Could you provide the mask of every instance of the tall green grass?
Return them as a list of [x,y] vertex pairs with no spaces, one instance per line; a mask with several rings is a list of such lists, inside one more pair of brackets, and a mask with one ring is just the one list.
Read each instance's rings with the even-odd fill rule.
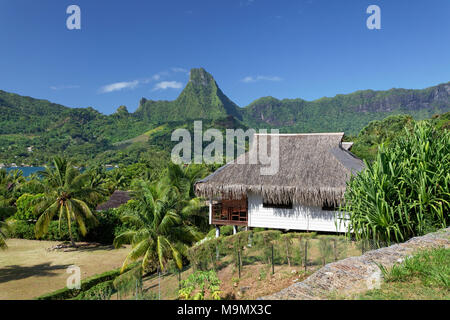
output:
[[378,151],[376,161],[370,164],[366,163],[366,169],[349,181],[345,197],[345,204],[341,210],[350,213],[349,223],[350,231],[359,239],[371,239],[384,242],[402,242],[414,236],[421,235],[440,228],[446,228],[449,224],[449,209],[450,195],[449,191],[450,173],[450,135],[449,130],[437,131],[427,122],[416,123],[413,130],[405,130],[405,134],[392,143],[387,147],[381,145]]

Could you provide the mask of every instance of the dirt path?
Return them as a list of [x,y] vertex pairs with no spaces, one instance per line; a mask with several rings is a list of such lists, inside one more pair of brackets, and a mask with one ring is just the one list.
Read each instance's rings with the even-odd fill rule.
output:
[[75,265],[80,266],[82,279],[107,271],[120,267],[128,252],[128,248],[116,249],[110,246],[93,246],[81,248],[76,251],[48,251],[47,249],[59,244],[60,242],[11,239],[7,241],[9,249],[0,252],[0,300],[23,300],[32,299],[43,294],[51,292],[62,288],[66,286],[66,280],[69,275],[66,271],[68,266]]

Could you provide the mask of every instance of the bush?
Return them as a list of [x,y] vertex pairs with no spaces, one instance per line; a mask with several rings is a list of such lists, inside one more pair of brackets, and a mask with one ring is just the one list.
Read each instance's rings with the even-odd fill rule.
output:
[[384,242],[401,242],[415,236],[422,235],[434,230],[447,227],[450,223],[450,192],[449,188],[450,174],[450,132],[446,130],[438,133],[427,121],[415,125],[414,129],[390,144],[387,148],[382,145],[379,149],[376,161],[371,164],[366,164],[367,168],[349,181],[345,196],[345,205],[342,210],[350,213],[349,228],[358,239],[371,239]]
[[198,271],[190,275],[186,280],[182,281],[181,288],[179,291],[179,298],[182,300],[204,300],[208,299],[215,300],[221,300],[220,294],[221,294],[220,288],[221,282],[217,276],[216,272],[213,270],[209,271]]
[[[96,286],[103,283],[112,281],[118,277],[121,273],[120,268],[112,270],[103,273],[81,281],[81,286],[80,290],[64,288],[53,292],[48,294],[43,295],[37,298],[37,300],[62,300],[71,299],[76,297],[82,293],[87,295],[92,297],[92,295],[96,290],[92,290],[88,295],[87,291]],[[97,286],[97,292],[103,288],[103,289],[109,286],[111,284],[107,283],[103,285],[98,287]],[[129,265],[125,271],[127,271],[137,266],[137,262]],[[82,297],[79,298],[82,299]]]
[[120,212],[115,209],[109,209],[111,210],[101,211],[96,213],[96,217],[98,221],[98,223],[95,227],[89,228],[88,232],[85,237],[86,241],[94,242],[98,242],[104,244],[112,244],[116,236],[122,232],[125,231],[125,227],[122,222],[120,218]]
[[[35,223],[30,222],[21,220],[15,220],[12,224],[11,238],[14,238],[32,240],[36,240],[35,233]],[[52,221],[49,225],[48,232],[41,238],[38,240],[59,241],[69,241],[70,237],[67,224],[63,222],[61,225],[61,234],[59,228],[59,221]],[[81,238],[79,234],[77,225],[73,224],[72,227],[73,237],[74,241],[80,241]]]
[[[223,236],[229,236],[233,234],[233,226],[229,225],[225,226],[221,226],[220,229],[220,235]],[[214,228],[208,232],[207,237],[211,238],[216,236],[216,229]]]
[[109,280],[104,282],[103,282],[94,286],[86,291],[81,293],[72,300],[109,300],[115,291],[113,283],[114,280]]
[[34,207],[32,203],[35,200],[43,196],[42,195],[42,194],[33,195],[29,194],[23,194],[18,198],[16,202],[17,210],[14,216],[15,219],[18,220],[28,221],[37,219],[37,217],[34,211]]
[[4,221],[15,214],[16,212],[16,208],[14,207],[0,207],[0,221]]

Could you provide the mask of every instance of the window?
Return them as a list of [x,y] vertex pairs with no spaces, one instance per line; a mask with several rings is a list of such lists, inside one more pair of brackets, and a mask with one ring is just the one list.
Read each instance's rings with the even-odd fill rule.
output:
[[263,202],[263,207],[266,208],[271,208],[288,209],[292,209],[293,207],[293,206],[292,202],[291,202],[287,204],[276,204],[267,202]]
[[322,210],[325,211],[337,211],[337,209],[334,205],[328,204],[326,201],[324,204],[323,202]]

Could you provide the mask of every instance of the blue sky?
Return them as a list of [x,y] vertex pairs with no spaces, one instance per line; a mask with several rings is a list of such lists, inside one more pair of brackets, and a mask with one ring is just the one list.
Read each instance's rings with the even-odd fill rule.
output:
[[[71,107],[92,107],[104,113],[112,113],[121,105],[126,105],[131,112],[136,109],[140,98],[174,100],[188,81],[188,69],[195,67],[203,67],[212,74],[224,92],[241,107],[258,98],[269,95],[278,98],[303,98],[309,100],[363,89],[422,88],[450,81],[450,0],[415,1],[411,0],[345,0],[340,1],[310,0],[166,0],[162,1],[144,0],[113,1],[99,0],[0,0],[0,89],[24,95],[45,99]],[[74,3],[81,8],[81,30],[67,30],[66,25],[66,8]],[[367,7],[374,4],[381,8],[381,30],[370,30],[366,27]]]

